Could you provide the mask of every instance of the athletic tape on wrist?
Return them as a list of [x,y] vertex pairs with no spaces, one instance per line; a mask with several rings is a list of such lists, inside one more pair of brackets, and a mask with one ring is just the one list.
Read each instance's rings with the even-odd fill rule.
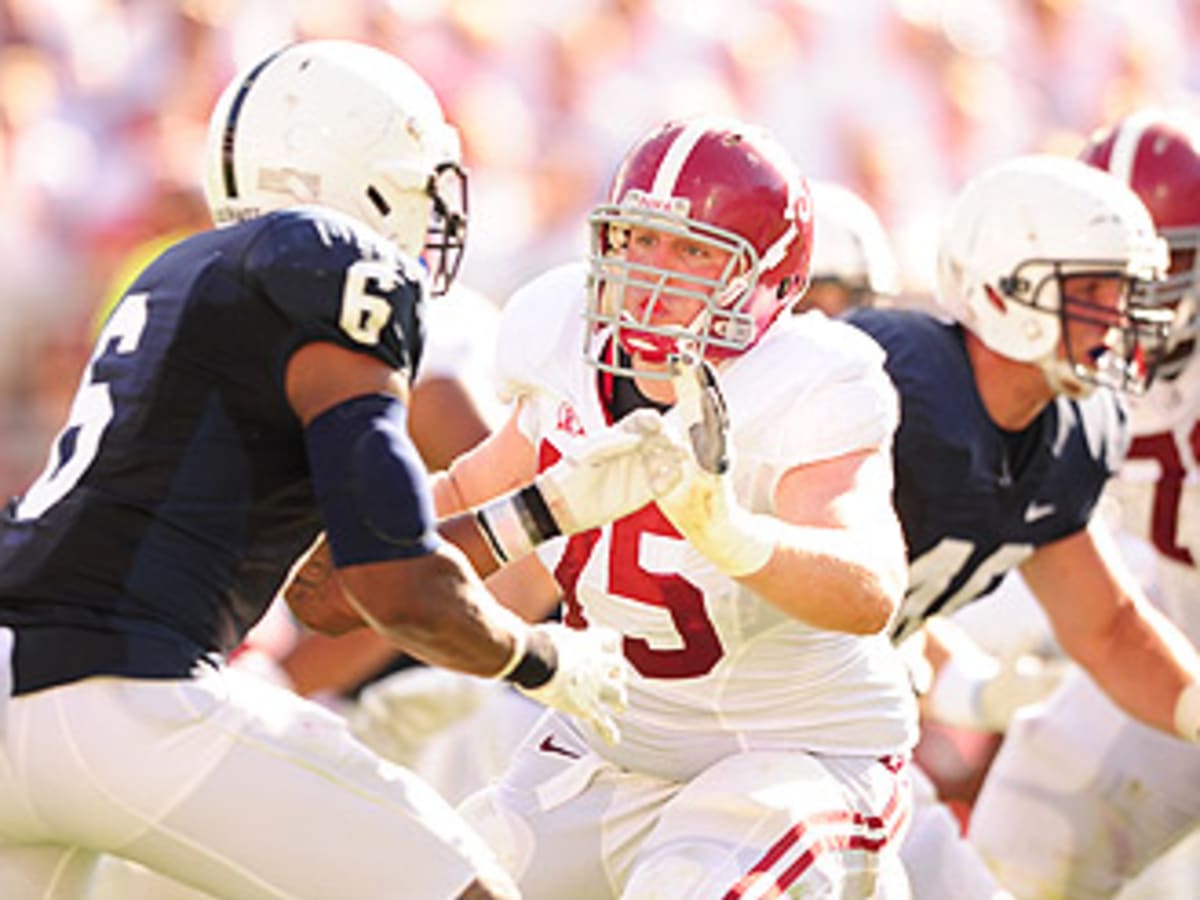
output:
[[1175,728],[1180,735],[1191,742],[1200,743],[1200,682],[1193,682],[1183,689],[1178,698],[1175,709]]
[[516,492],[489,502],[476,511],[476,518],[493,551],[501,562],[507,562],[524,556],[545,540],[558,536],[561,532],[540,491],[535,485],[530,485]]
[[729,500],[712,504],[712,513],[705,518],[693,515],[682,515],[677,520],[677,526],[684,537],[725,575],[736,578],[752,574],[763,568],[770,560],[780,539],[780,530],[786,525],[771,516],[751,513],[737,506],[735,502]]
[[729,519],[730,526],[724,535],[717,539],[715,551],[710,558],[724,574],[734,577],[749,575],[762,569],[772,557],[778,541],[778,525],[775,519],[736,509]]
[[528,640],[528,630],[522,630],[514,633],[514,646],[509,658],[503,667],[492,677],[496,680],[506,680],[518,666],[525,654]]
[[534,629],[529,632],[521,658],[507,675],[507,680],[526,690],[535,690],[544,686],[554,677],[558,667],[558,650],[553,640],[546,632]]

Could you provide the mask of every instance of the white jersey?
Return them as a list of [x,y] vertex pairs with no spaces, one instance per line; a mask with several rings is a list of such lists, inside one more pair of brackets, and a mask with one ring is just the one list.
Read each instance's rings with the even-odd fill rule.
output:
[[508,412],[495,394],[493,354],[499,319],[499,307],[486,296],[456,282],[446,296],[431,299],[425,306],[426,335],[423,354],[416,379],[417,383],[434,378],[457,378],[466,387],[486,421],[494,428],[501,426]]
[[1128,459],[1107,490],[1119,506],[1121,528],[1153,547],[1155,564],[1151,571],[1138,571],[1139,577],[1157,604],[1195,642],[1200,642],[1200,357],[1172,382],[1157,382],[1145,397],[1130,400],[1134,439]]
[[[813,628],[787,615],[722,574],[680,537],[653,504],[604,528],[571,537],[544,555],[563,585],[567,624],[609,625],[624,634],[626,655],[633,667],[629,708],[620,721],[620,746],[595,748],[616,763],[669,778],[687,778],[719,759],[736,751],[801,749],[819,753],[880,756],[909,750],[916,736],[915,708],[904,670],[885,634],[864,637]],[[746,508],[771,513],[774,487],[789,468],[888,443],[897,421],[897,401],[877,347],[857,330],[817,314],[780,320],[749,353],[724,365],[719,372],[730,416],[736,496]],[[583,267],[565,266],[547,273],[516,294],[503,312],[498,353],[502,392],[527,399],[521,428],[536,447],[543,467],[568,454],[580,437],[607,426],[598,371],[584,362]],[[591,335],[594,351],[608,335]]]

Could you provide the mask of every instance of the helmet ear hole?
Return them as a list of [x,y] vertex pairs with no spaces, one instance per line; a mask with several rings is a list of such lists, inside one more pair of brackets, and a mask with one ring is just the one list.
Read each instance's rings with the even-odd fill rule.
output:
[[374,185],[367,185],[366,194],[368,199],[378,212],[381,217],[386,217],[390,214],[391,208],[382,195]]

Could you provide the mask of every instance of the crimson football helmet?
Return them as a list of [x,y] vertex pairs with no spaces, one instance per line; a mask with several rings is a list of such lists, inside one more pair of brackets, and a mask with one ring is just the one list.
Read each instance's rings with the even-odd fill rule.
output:
[[1177,378],[1192,358],[1200,331],[1200,314],[1197,281],[1200,259],[1200,119],[1181,110],[1146,109],[1127,116],[1112,127],[1094,132],[1078,158],[1116,176],[1132,188],[1148,209],[1160,235],[1167,241],[1170,252],[1170,266],[1167,280],[1152,286],[1152,299],[1175,310],[1175,322],[1158,376],[1166,380]]
[[[659,363],[685,346],[715,362],[747,351],[803,292],[808,284],[813,231],[809,188],[785,150],[765,132],[734,120],[705,118],[670,122],[643,137],[624,158],[617,171],[606,202],[595,207],[590,215],[591,239],[587,319],[592,322],[585,357],[605,371],[633,374],[617,348]],[[724,262],[719,273],[688,273],[632,258],[630,237],[648,232],[686,242]],[[699,314],[683,325],[656,323],[656,310],[680,299],[702,302]],[[597,328],[612,335],[595,353],[590,347]]]

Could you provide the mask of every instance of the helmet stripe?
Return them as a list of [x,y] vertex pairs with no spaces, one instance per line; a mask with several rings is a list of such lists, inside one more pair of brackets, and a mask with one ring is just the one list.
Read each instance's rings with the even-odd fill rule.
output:
[[1129,116],[1121,127],[1117,130],[1108,162],[1108,171],[1128,186],[1132,184],[1133,170],[1138,148],[1148,127],[1154,123],[1155,117],[1146,110]]
[[222,138],[222,173],[226,197],[232,199],[237,197],[238,193],[234,163],[234,148],[237,125],[241,110],[250,89],[266,67],[289,47],[285,46],[260,61],[244,78],[230,106]]
[[684,165],[701,137],[706,133],[709,122],[703,121],[693,121],[684,125],[668,148],[657,170],[650,192],[653,197],[669,198],[673,195],[674,189]]

